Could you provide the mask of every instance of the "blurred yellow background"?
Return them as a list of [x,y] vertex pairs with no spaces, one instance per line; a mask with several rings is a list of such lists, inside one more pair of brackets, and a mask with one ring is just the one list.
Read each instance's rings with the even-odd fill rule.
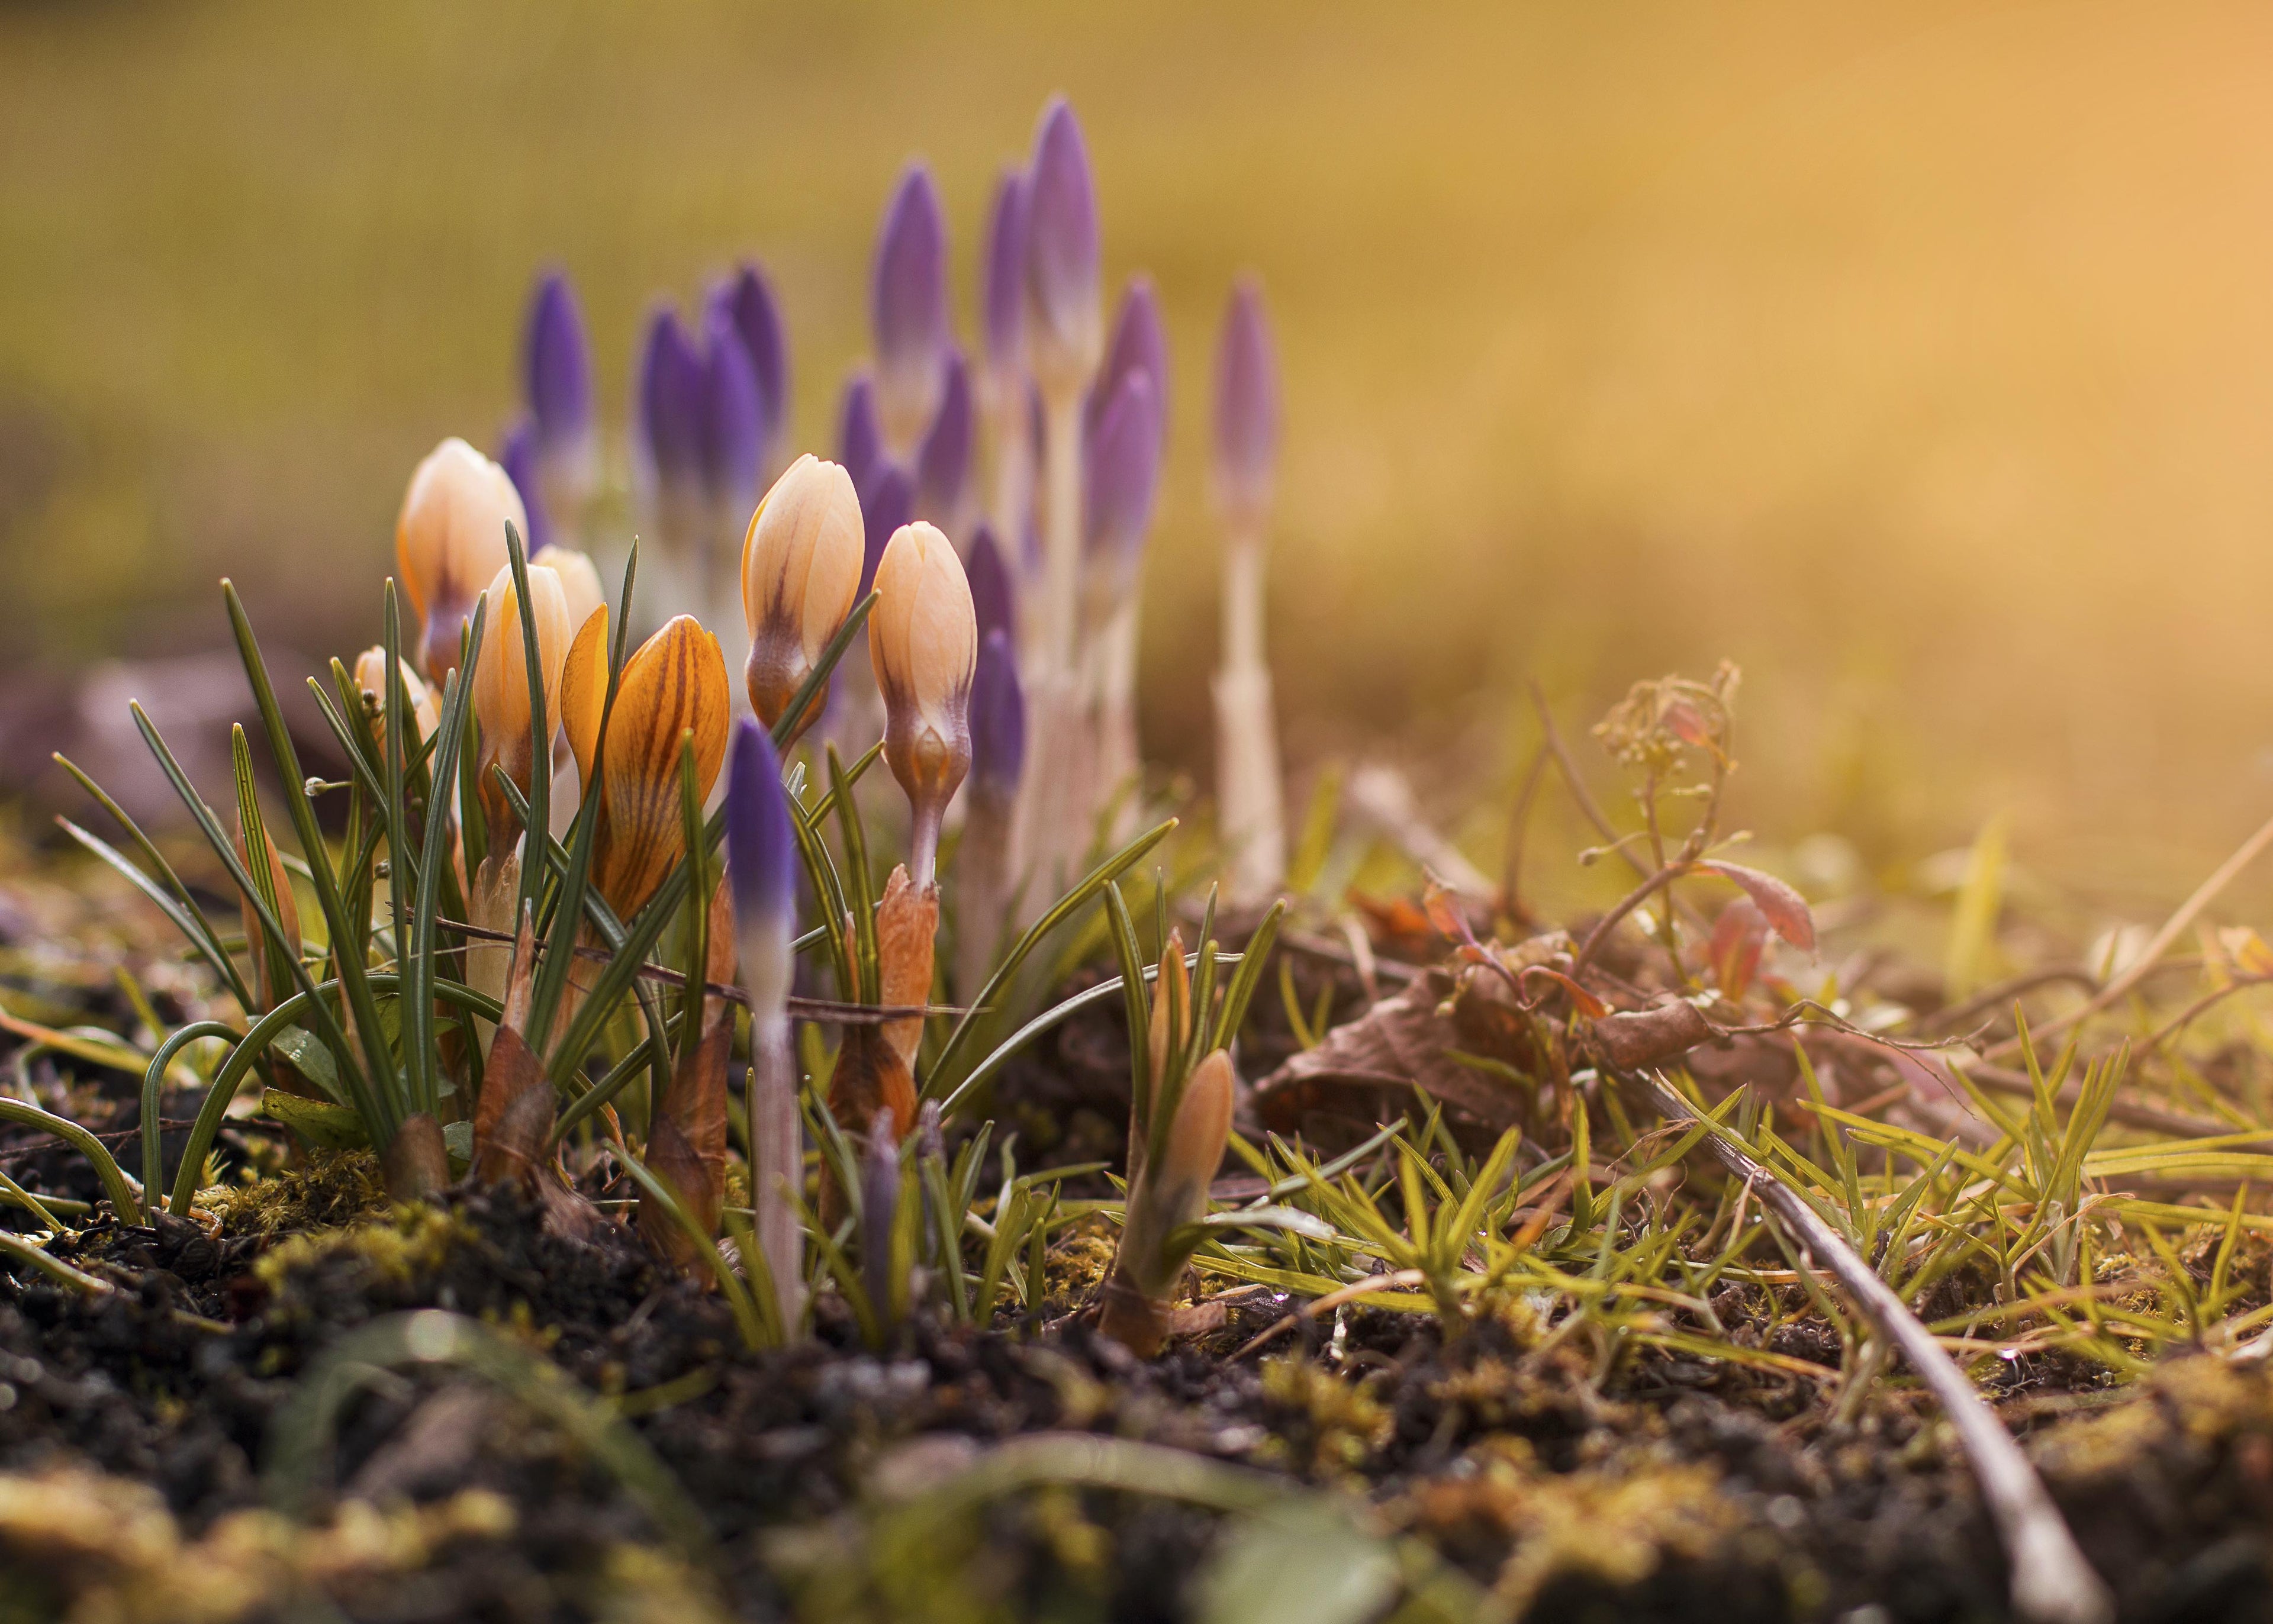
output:
[[211,647],[224,633],[213,579],[232,573],[264,626],[318,654],[371,641],[399,493],[416,458],[451,431],[491,445],[513,407],[521,301],[540,264],[564,265],[583,296],[619,450],[636,327],[648,301],[754,252],[773,271],[791,327],[796,446],[828,450],[843,373],[864,354],[866,258],[887,188],[911,153],[934,162],[957,233],[958,309],[970,322],[972,249],[995,168],[1022,153],[1047,93],[1073,96],[1099,171],[1108,273],[1157,276],[1175,343],[1171,465],[1147,581],[1146,729],[1157,754],[1204,774],[1215,577],[1205,485],[1206,377],[1217,311],[1235,269],[1260,270],[1277,318],[1289,406],[1272,610],[1281,706],[1298,761],[1387,739],[1450,801],[1497,790],[1526,733],[1512,696],[1534,673],[1578,719],[1640,677],[1733,656],[1747,668],[1743,819],[1779,839],[1838,827],[1879,861],[1930,851],[2009,807],[2022,852],[2112,887],[2161,887],[2273,805],[2273,10],[2242,6],[1248,4],[1097,6],[131,4],[12,0],[0,16],[0,670],[34,672],[107,653]]

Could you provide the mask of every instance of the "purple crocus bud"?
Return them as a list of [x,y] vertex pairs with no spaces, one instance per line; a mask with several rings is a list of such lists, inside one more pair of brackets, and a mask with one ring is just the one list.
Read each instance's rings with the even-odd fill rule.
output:
[[1029,185],[1024,172],[1009,168],[999,177],[990,212],[983,272],[981,324],[986,367],[1002,377],[1014,377],[1023,369],[1024,359],[1024,311]]
[[746,348],[755,378],[763,421],[761,473],[771,473],[785,443],[790,405],[788,348],[778,302],[762,268],[752,262],[742,262],[732,275],[714,292],[713,298],[728,310]]
[[762,470],[763,417],[758,384],[749,355],[730,312],[715,306],[707,314],[705,330],[703,410],[703,481],[706,492],[717,510],[739,520],[755,507]]
[[864,528],[864,562],[857,602],[872,589],[884,550],[894,533],[912,520],[915,485],[906,469],[887,458],[880,460],[868,488],[861,492]]
[[1082,385],[1094,369],[1099,354],[1099,233],[1093,179],[1082,133],[1069,105],[1061,97],[1054,99],[1044,112],[1030,169],[1027,225],[1027,339],[1033,370],[1046,392],[1058,397]]
[[1084,432],[1093,438],[1098,421],[1127,375],[1140,370],[1148,374],[1152,385],[1152,398],[1159,422],[1159,438],[1165,444],[1167,412],[1168,349],[1157,295],[1151,279],[1140,273],[1130,279],[1119,306],[1103,363],[1086,406]]
[[944,388],[936,414],[920,445],[917,459],[915,512],[953,534],[958,527],[971,469],[975,435],[974,406],[969,368],[959,351],[950,352]]
[[674,310],[660,304],[649,317],[638,370],[635,438],[647,481],[655,490],[692,494],[703,483],[706,369],[703,359]]
[[524,542],[529,557],[549,544],[550,528],[538,484],[538,430],[530,418],[524,416],[515,421],[506,435],[498,459],[522,499],[528,523]]
[[1150,377],[1139,369],[1125,376],[1100,415],[1086,447],[1084,538],[1091,557],[1108,556],[1123,569],[1133,569],[1150,524],[1160,461],[1159,416]]
[[1025,709],[1011,637],[1005,628],[998,626],[984,635],[976,661],[969,710],[972,754],[970,782],[974,795],[993,797],[1007,802],[1015,794],[1023,769],[1025,745]]
[[979,636],[982,644],[990,632],[999,629],[1016,638],[1016,590],[1009,567],[991,527],[983,522],[977,528],[965,565]]
[[576,299],[565,274],[554,270],[542,276],[532,297],[524,339],[524,380],[536,454],[543,462],[588,460],[596,453],[596,427],[589,343]]
[[725,805],[726,841],[740,975],[760,1018],[781,1014],[789,991],[799,867],[796,841],[776,752],[767,730],[746,716],[738,722],[731,745]]
[[1219,498],[1235,526],[1259,528],[1271,499],[1279,425],[1279,385],[1274,350],[1258,280],[1248,274],[1236,282],[1226,315],[1217,357],[1215,420],[1215,468]]
[[928,167],[918,161],[907,167],[889,205],[877,241],[872,280],[872,314],[876,358],[876,406],[886,444],[897,456],[909,456],[939,408],[951,336],[948,291],[947,237],[943,210]]
[[875,415],[874,385],[866,373],[854,377],[846,385],[840,408],[836,461],[849,472],[857,490],[864,490],[884,458],[881,435]]

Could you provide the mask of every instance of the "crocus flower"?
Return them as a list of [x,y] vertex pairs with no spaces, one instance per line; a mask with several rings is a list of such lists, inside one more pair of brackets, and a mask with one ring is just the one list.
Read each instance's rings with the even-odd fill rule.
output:
[[[536,756],[524,632],[511,564],[506,565],[488,584],[489,613],[473,676],[472,701],[481,733],[477,782],[492,847],[507,846],[520,826],[490,770],[496,765],[527,796]],[[560,714],[558,701],[563,666],[575,629],[569,622],[566,599],[559,577],[548,566],[530,564],[527,572],[546,718],[547,746]],[[550,771],[549,751],[544,770]]]
[[947,281],[947,238],[943,211],[929,168],[917,161],[905,169],[886,211],[875,249],[870,299],[876,357],[876,406],[886,444],[897,457],[908,458],[939,408],[951,334]]
[[952,532],[958,528],[971,467],[975,436],[974,407],[969,369],[959,351],[950,354],[938,410],[919,447],[916,463],[915,512]]
[[744,341],[729,311],[714,306],[705,316],[702,357],[701,470],[704,493],[715,512],[738,519],[756,502],[762,469],[764,430],[763,409],[755,372]]
[[996,796],[1007,802],[1015,793],[1023,769],[1025,746],[1025,707],[1017,674],[1014,646],[1006,629],[997,626],[986,633],[976,659],[970,699],[971,780],[974,797]]
[[506,472],[460,438],[445,439],[415,470],[399,516],[396,540],[398,570],[411,606],[422,618],[417,655],[427,677],[438,682],[457,667],[461,631],[475,598],[506,561],[506,525],[526,532],[526,510]]
[[1260,283],[1250,275],[1236,283],[1225,318],[1217,357],[1214,460],[1219,498],[1236,529],[1258,528],[1271,498],[1279,432],[1279,412],[1277,367]]
[[965,563],[966,573],[973,601],[976,628],[982,646],[994,631],[1001,629],[1016,640],[1016,590],[1010,571],[990,526],[982,522],[975,531]]
[[786,437],[790,402],[789,358],[784,322],[771,285],[761,268],[753,262],[739,264],[732,275],[712,290],[711,302],[728,311],[749,356],[761,408],[761,473],[771,473]]
[[1128,372],[1098,417],[1087,447],[1084,541],[1092,565],[1117,597],[1127,588],[1151,521],[1159,473],[1161,415],[1157,406],[1157,393],[1150,376],[1141,369]]
[[533,429],[534,472],[544,490],[547,505],[571,520],[589,495],[597,472],[598,442],[589,344],[575,296],[565,275],[555,270],[541,277],[531,300],[523,344],[523,371],[527,403]]
[[1157,1353],[1167,1330],[1167,1298],[1197,1244],[1177,1238],[1206,1213],[1210,1186],[1227,1143],[1236,1092],[1236,1078],[1228,1052],[1218,1048],[1199,1062],[1186,1082],[1158,1160],[1147,1160],[1129,1188],[1127,1219],[1115,1260],[1103,1291],[1099,1328],[1144,1358]]
[[836,459],[851,475],[857,490],[866,491],[872,475],[886,462],[881,433],[877,422],[873,380],[864,372],[848,381],[840,406]]
[[[371,718],[383,752],[385,747],[386,655],[384,647],[375,646],[357,655],[353,670],[354,679]],[[439,711],[433,691],[420,678],[406,660],[398,667],[416,732],[411,750],[432,733],[439,722]]]
[[1118,308],[1105,357],[1086,405],[1086,428],[1092,435],[1097,419],[1130,374],[1142,370],[1150,378],[1160,440],[1165,444],[1167,413],[1168,355],[1167,339],[1156,293],[1149,277],[1140,275],[1131,278]]
[[731,694],[717,639],[684,614],[667,623],[625,662],[602,750],[601,729],[607,687],[607,624],[597,616],[578,633],[562,678],[561,713],[588,803],[593,799],[595,766],[601,776],[592,872],[598,889],[619,918],[629,921],[646,903],[684,852],[679,765],[681,737],[693,733],[698,797],[707,799],[725,755]]
[[522,502],[528,522],[526,539],[531,555],[549,544],[551,526],[540,484],[536,428],[533,421],[525,416],[513,423],[501,444],[497,460],[511,479]]
[[919,521],[903,526],[893,535],[875,574],[879,602],[869,623],[870,650],[877,684],[886,706],[885,759],[909,798],[913,814],[911,864],[915,887],[924,890],[932,881],[941,819],[970,766],[969,702],[976,654],[976,630],[971,598],[962,565],[944,535],[931,525]]
[[1046,394],[1077,388],[1096,367],[1101,342],[1099,304],[1099,230],[1092,174],[1079,123],[1062,97],[1053,100],[1043,115],[1031,165],[1027,211],[1027,336],[1031,363]]
[[701,353],[674,311],[664,304],[653,311],[647,326],[638,374],[634,436],[644,479],[650,488],[667,496],[691,494],[701,485],[704,459],[706,370]]
[[568,548],[551,544],[536,550],[531,557],[531,564],[551,568],[561,581],[572,636],[606,600],[597,571],[588,554]]
[[755,1233],[785,1326],[795,1322],[801,1274],[793,1194],[801,1182],[802,1149],[795,1070],[787,1012],[799,866],[795,833],[777,756],[767,730],[746,718],[737,724],[727,767],[726,841],[740,980],[750,999],[753,1023],[748,1111],[753,1151],[750,1186]]
[[[843,467],[805,454],[776,482],[752,518],[745,540],[741,573],[743,604],[752,645],[745,678],[754,712],[769,727],[776,725],[856,602],[866,561],[862,513],[850,475]],[[825,694],[794,725],[791,740],[818,719]]]
[[1014,380],[1022,378],[1025,360],[1024,316],[1029,185],[1024,172],[1009,168],[999,176],[989,213],[982,282],[981,326],[986,366],[995,376]]
[[889,539],[914,517],[915,482],[904,468],[887,457],[874,468],[869,483],[861,489],[865,535],[863,571],[858,589],[863,597],[875,583],[877,571]]

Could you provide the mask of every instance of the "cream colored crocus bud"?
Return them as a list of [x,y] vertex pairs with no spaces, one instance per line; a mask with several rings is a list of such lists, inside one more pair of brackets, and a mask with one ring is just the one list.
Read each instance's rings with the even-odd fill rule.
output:
[[523,503],[506,470],[459,438],[444,440],[415,470],[397,521],[397,565],[404,590],[422,622],[416,660],[437,684],[458,665],[461,632],[476,596],[507,560],[506,525],[526,539],[529,526]]
[[530,562],[552,569],[560,580],[567,606],[569,625],[573,628],[581,627],[594,611],[606,601],[599,574],[590,558],[581,551],[557,545],[541,547]]
[[[372,721],[374,733],[384,751],[386,738],[386,657],[384,647],[375,646],[363,652],[356,661],[353,675]],[[433,692],[406,662],[399,668],[419,745],[431,736],[439,723],[439,710]]]
[[[478,791],[492,849],[509,844],[521,827],[491,769],[495,764],[527,795],[535,754],[524,632],[510,564],[498,572],[487,587],[490,608],[473,677],[472,700],[480,728]],[[559,726],[560,675],[574,631],[559,575],[547,565],[529,565],[527,573],[549,733]]]
[[[806,453],[787,468],[760,504],[746,531],[742,558],[742,598],[751,643],[745,677],[754,711],[770,728],[776,726],[853,608],[862,573],[865,542],[861,508],[851,475],[842,466]],[[819,718],[826,698],[824,691],[795,723],[784,748]]]
[[909,798],[914,816],[910,864],[917,887],[931,885],[941,819],[971,765],[969,705],[976,658],[977,632],[972,599],[961,562],[945,535],[928,522],[917,521],[895,531],[878,565],[875,580],[879,600],[867,627],[875,677],[887,708],[884,757]]

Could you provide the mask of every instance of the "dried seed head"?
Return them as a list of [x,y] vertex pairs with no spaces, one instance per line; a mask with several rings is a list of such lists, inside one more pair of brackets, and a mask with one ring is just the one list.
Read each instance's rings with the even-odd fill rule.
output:
[[457,665],[461,629],[475,598],[506,561],[506,525],[526,534],[526,508],[506,472],[461,438],[446,438],[414,471],[397,522],[397,564],[406,595],[423,622],[417,653],[426,675],[438,682]]
[[917,829],[910,864],[919,886],[930,883],[940,819],[971,765],[969,703],[977,652],[974,610],[964,568],[942,532],[919,520],[899,528],[891,537],[875,574],[879,601],[869,624],[871,661],[887,709],[885,758],[911,801]]
[[[769,727],[776,724],[855,604],[865,558],[862,509],[846,469],[807,454],[799,458],[775,484],[752,518],[745,543],[742,566],[743,601],[752,647],[745,672],[754,713]],[[796,726],[791,739],[820,715],[821,697]]]

